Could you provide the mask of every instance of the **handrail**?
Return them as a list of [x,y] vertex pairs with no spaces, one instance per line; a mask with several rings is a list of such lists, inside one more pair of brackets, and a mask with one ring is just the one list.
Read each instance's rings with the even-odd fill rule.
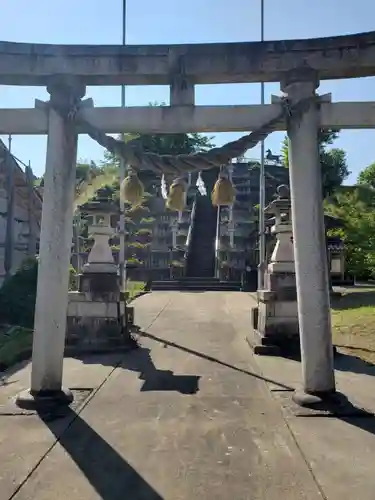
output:
[[193,232],[194,222],[195,221],[196,205],[197,202],[196,197],[195,197],[192,208],[190,218],[190,223],[187,236],[186,242],[185,245],[188,253],[188,251],[191,241]]
[[190,216],[190,223],[186,240],[185,247],[185,252],[184,257],[185,261],[185,265],[184,272],[187,276],[187,272],[189,255],[191,248],[195,219],[197,200],[197,196],[196,194],[193,204]]

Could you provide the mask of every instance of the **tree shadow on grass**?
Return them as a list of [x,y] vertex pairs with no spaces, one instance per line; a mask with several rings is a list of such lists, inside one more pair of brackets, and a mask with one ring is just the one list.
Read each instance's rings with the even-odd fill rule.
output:
[[54,422],[46,421],[41,417],[45,424],[55,436],[58,442],[72,459],[102,500],[122,500],[126,498],[134,500],[163,500],[162,496],[106,441],[76,413],[69,408],[64,415],[72,421],[63,433],[57,432],[58,428]]
[[375,306],[375,291],[360,291],[356,292],[351,292],[344,294],[339,297],[331,297],[331,303],[332,309],[337,310],[343,310],[356,309],[362,307],[371,306]]

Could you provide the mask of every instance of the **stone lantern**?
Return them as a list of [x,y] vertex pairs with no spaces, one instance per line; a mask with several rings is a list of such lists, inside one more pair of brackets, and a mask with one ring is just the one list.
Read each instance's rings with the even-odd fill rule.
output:
[[265,273],[264,290],[258,290],[258,306],[252,310],[254,332],[248,338],[249,342],[253,347],[256,354],[278,354],[282,352],[294,351],[299,345],[299,328],[293,240],[290,193],[288,186],[282,185],[277,188],[277,198],[266,207],[265,214],[274,215],[271,232],[276,238],[276,243]]
[[87,262],[83,267],[82,273],[79,277],[79,291],[69,292],[69,299],[67,317],[67,346],[74,347],[81,351],[100,351],[118,347],[124,343],[125,305],[121,300],[120,287],[120,279],[117,265],[114,260],[108,239],[115,233],[110,221],[118,212],[118,207],[109,199],[105,189],[98,190],[96,198],[80,206],[80,210],[87,220],[89,236],[94,240]]
[[117,300],[120,294],[118,267],[114,260],[112,252],[109,243],[109,239],[114,235],[115,231],[111,226],[111,217],[117,214],[118,210],[117,206],[105,195],[105,189],[99,189],[95,199],[84,204],[79,207],[80,211],[86,216],[88,224],[88,235],[94,239],[94,243],[88,256],[87,262],[83,267],[82,275],[80,277],[80,289],[84,292],[91,295],[92,300],[98,296],[104,298],[104,294],[109,294],[111,299]]

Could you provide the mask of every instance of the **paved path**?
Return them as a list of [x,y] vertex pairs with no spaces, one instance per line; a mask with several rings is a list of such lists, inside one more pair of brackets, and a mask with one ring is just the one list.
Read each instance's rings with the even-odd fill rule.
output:
[[[1,417],[0,442],[0,500],[55,500],[60,499],[103,500],[196,500],[321,499],[325,497],[283,416],[281,405],[271,394],[268,384],[283,390],[275,375],[265,383],[244,339],[249,319],[249,299],[246,294],[209,292],[201,293],[156,292],[136,300],[136,319],[141,328],[141,349],[127,355],[65,361],[65,384],[71,387],[95,387],[95,393],[78,412],[63,420],[43,424],[36,416]],[[0,404],[28,384],[28,367],[15,373],[0,390]]]

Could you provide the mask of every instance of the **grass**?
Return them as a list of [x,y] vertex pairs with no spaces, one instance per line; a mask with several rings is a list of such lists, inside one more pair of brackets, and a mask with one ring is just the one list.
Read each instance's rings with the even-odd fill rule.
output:
[[131,300],[135,298],[141,293],[145,290],[145,283],[141,281],[134,281],[128,280],[127,283],[127,290],[129,293],[129,300]]
[[76,198],[74,204],[74,210],[80,205],[86,202],[93,197],[98,189],[106,185],[112,185],[118,177],[113,172],[109,171],[99,175],[94,178],[88,183],[81,187],[81,192]]
[[350,354],[363,359],[368,362],[375,364],[375,288],[365,287],[355,287],[343,290],[343,296],[332,299],[332,315],[333,341],[335,345]]

